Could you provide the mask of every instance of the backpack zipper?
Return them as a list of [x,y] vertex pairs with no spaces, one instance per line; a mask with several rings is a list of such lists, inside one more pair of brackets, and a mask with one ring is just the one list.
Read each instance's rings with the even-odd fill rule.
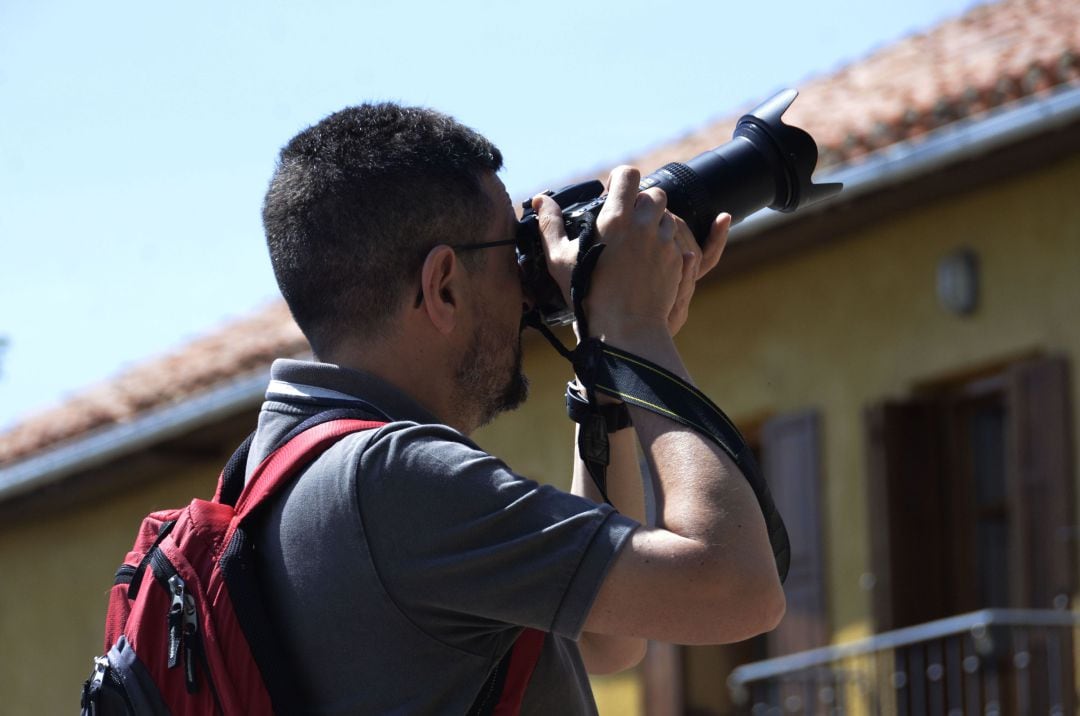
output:
[[185,595],[184,608],[184,627],[183,631],[185,672],[186,686],[189,693],[195,693],[198,689],[196,678],[196,665],[194,654],[197,650],[201,652],[201,640],[198,631],[198,624],[194,597],[190,593]]
[[170,669],[178,666],[183,632],[182,630],[185,604],[185,584],[178,574],[173,574],[167,581],[171,598],[171,602],[167,618],[168,631],[167,664]]
[[89,679],[85,682],[80,703],[83,713],[96,714],[101,708],[102,695],[107,690],[116,693],[125,704],[125,714],[136,714],[136,710],[122,680],[106,655],[94,658],[94,670]]
[[150,565],[155,577],[168,589],[171,599],[167,620],[168,636],[167,666],[172,669],[180,664],[182,654],[186,688],[189,693],[196,693],[198,689],[197,673],[198,661],[202,661],[207,674],[207,678],[216,699],[217,695],[212,683],[209,679],[209,672],[202,649],[201,635],[198,629],[198,618],[196,602],[193,595],[186,590],[186,584],[170,561],[159,549],[155,548],[150,557]]

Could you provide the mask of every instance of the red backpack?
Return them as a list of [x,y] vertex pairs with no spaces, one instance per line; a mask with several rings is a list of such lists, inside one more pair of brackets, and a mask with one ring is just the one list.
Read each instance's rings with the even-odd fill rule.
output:
[[[341,409],[321,413],[296,426],[260,464],[245,485],[245,468],[253,434],[235,452],[221,474],[213,500],[194,499],[187,507],[151,513],[143,521],[134,545],[118,571],[110,595],[105,628],[105,655],[94,658],[94,668],[82,691],[82,716],[108,716],[112,714],[291,714],[305,711],[305,703],[260,595],[255,558],[247,530],[253,516],[299,472],[344,435],[379,427],[386,423],[357,418],[355,410]],[[526,629],[483,686],[470,713],[516,714],[544,641],[544,633]]]

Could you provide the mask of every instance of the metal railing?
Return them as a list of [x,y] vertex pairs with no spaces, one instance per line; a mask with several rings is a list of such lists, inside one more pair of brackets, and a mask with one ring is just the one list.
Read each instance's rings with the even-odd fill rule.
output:
[[988,609],[875,635],[863,640],[806,651],[737,667],[728,679],[735,703],[754,716],[794,714],[864,714],[954,716],[973,714],[996,716],[1077,713],[1075,649],[1080,643],[1076,636],[1080,615],[1069,610]]

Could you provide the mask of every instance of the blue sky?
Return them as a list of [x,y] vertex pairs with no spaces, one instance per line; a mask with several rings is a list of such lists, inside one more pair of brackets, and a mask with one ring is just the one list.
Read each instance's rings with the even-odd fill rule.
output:
[[823,1],[806,3],[682,2],[462,2],[160,3],[6,0],[0,7],[0,332],[9,344],[0,355],[0,429],[150,356],[170,350],[232,318],[252,312],[278,295],[262,242],[258,208],[279,147],[299,130],[340,107],[378,98],[428,105],[452,114],[494,140],[507,158],[503,178],[515,200],[597,166],[609,164],[737,110],[781,88],[837,68],[913,31],[923,30],[976,4],[973,0]]

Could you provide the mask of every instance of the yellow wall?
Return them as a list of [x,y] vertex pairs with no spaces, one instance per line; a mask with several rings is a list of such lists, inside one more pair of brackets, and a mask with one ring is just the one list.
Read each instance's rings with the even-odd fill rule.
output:
[[[828,587],[833,629],[838,636],[865,632],[870,604],[858,581],[868,564],[862,409],[869,403],[907,393],[916,383],[1035,350],[1080,356],[1080,203],[1074,198],[1080,183],[1080,157],[969,195],[930,204],[819,249],[702,288],[679,344],[700,385],[737,421],[809,407],[822,410]],[[113,573],[131,542],[138,519],[151,509],[185,503],[193,495],[209,495],[220,464],[210,462],[146,486],[142,491],[0,526],[0,674],[4,675],[0,713],[61,713],[73,709],[92,654],[100,649],[105,596]],[[478,440],[525,474],[567,486],[572,436],[561,398],[569,367],[540,340],[529,340],[525,365],[533,380],[533,398],[525,408],[479,433]],[[951,316],[938,307],[934,293],[935,265],[941,256],[962,245],[979,252],[983,293],[978,313],[969,319]],[[625,678],[597,684],[603,711],[622,714],[641,691]],[[1074,379],[1072,403],[1080,407],[1080,381]]]
[[[1031,352],[1062,353],[1076,361],[1080,353],[1080,219],[1080,158],[1074,157],[1035,173],[961,196],[927,204],[822,247],[701,288],[679,342],[684,358],[702,388],[736,421],[812,407],[821,410],[827,583],[832,626],[838,640],[869,632],[869,598],[859,586],[859,576],[870,569],[864,467],[863,408],[884,398],[905,396],[917,384]],[[481,434],[481,439],[527,474],[561,480],[569,453],[569,428],[559,398],[570,371],[565,362],[539,341],[530,344],[526,364],[534,379],[534,398],[527,407]],[[936,265],[941,257],[962,246],[976,250],[980,261],[981,301],[973,317],[959,318],[939,308],[935,293]],[[1072,405],[1080,407],[1080,383],[1074,371]]]
[[80,690],[91,669],[93,656],[101,653],[107,599],[115,571],[131,548],[140,519],[150,511],[185,505],[195,496],[210,497],[221,465],[205,465],[156,481],[147,480],[142,490],[109,495],[107,499],[0,525],[0,671],[5,677],[0,689],[0,715],[77,713]]

